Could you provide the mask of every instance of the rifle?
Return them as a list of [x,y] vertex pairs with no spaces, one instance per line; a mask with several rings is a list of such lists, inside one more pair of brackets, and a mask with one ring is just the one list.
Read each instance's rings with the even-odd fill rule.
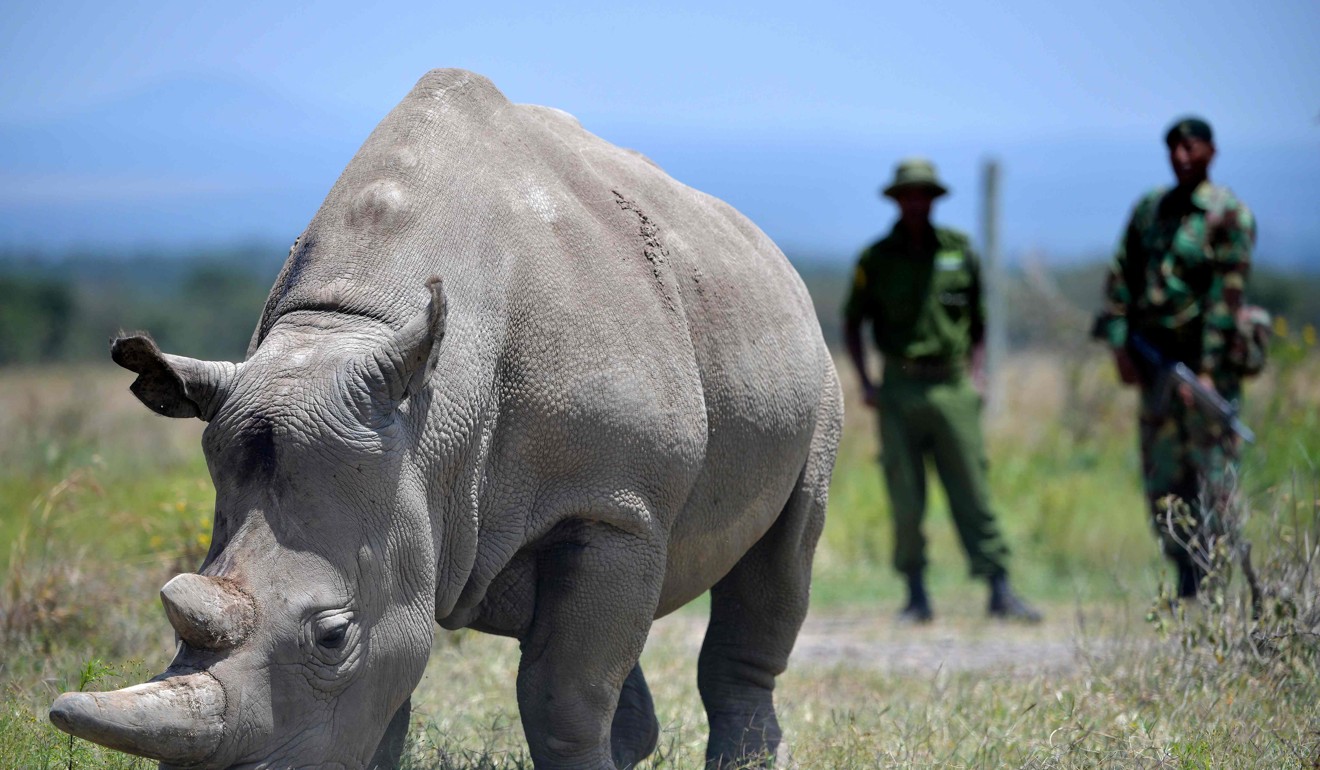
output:
[[1158,412],[1166,412],[1168,402],[1179,385],[1186,386],[1192,394],[1194,406],[1204,414],[1216,420],[1248,443],[1255,443],[1255,434],[1239,417],[1237,406],[1225,399],[1214,389],[1206,386],[1187,365],[1180,361],[1170,360],[1140,334],[1129,334],[1129,345],[1149,372],[1158,396]]

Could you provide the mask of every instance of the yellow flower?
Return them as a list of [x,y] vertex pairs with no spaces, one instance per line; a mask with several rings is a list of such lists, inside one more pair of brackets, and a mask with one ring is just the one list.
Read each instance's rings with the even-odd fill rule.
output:
[[1289,332],[1288,324],[1285,317],[1281,315],[1276,315],[1273,324],[1275,335],[1282,337],[1287,337]]
[[1307,346],[1314,347],[1317,343],[1317,332],[1315,326],[1309,323],[1302,328],[1302,336],[1303,340]]

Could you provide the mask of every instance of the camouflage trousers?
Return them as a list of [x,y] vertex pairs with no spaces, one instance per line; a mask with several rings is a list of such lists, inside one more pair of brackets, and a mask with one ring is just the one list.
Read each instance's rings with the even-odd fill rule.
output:
[[1208,564],[1207,546],[1237,520],[1233,509],[1237,505],[1238,445],[1236,436],[1216,421],[1187,406],[1174,394],[1161,413],[1158,394],[1143,388],[1140,418],[1140,438],[1144,487],[1154,528],[1162,543],[1165,555],[1176,562]]

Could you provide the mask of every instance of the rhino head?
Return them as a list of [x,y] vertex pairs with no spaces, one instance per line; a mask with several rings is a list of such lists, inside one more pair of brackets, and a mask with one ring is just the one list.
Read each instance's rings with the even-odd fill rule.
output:
[[178,639],[178,653],[166,672],[147,683],[112,692],[69,692],[56,699],[49,716],[58,727],[78,737],[178,767],[364,767],[423,672],[433,634],[436,550],[428,503],[432,474],[414,452],[430,400],[423,386],[436,364],[447,312],[442,285],[430,279],[430,306],[400,330],[352,316],[313,313],[275,327],[245,364],[207,362],[164,354],[145,336],[117,339],[111,353],[117,363],[139,374],[131,390],[152,410],[171,417],[199,417],[209,423],[202,442],[217,496],[212,546],[198,574],[179,575],[163,586],[161,600]]

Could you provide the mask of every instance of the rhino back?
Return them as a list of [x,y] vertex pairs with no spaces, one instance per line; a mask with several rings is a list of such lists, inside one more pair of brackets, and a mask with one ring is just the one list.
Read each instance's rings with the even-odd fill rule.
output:
[[[623,236],[608,261],[597,262],[583,281],[584,293],[598,308],[619,308],[618,298],[635,292],[639,304],[652,297],[639,316],[651,322],[630,327],[636,336],[675,330],[672,350],[653,353],[679,356],[700,387],[700,463],[680,505],[661,511],[669,516],[669,569],[660,613],[691,600],[727,571],[741,554],[765,532],[779,514],[806,459],[820,403],[834,382],[833,371],[806,288],[781,252],[757,227],[722,201],[678,183],[641,155],[613,146],[588,133],[561,112],[541,109],[541,118],[574,158],[594,175],[580,179],[579,196],[599,219],[618,223],[611,228]],[[621,274],[627,283],[595,296],[585,287],[602,274]],[[686,402],[669,419],[692,419]]]
[[[451,322],[432,387],[452,393],[468,389],[467,408],[494,410],[498,427],[479,460],[486,466],[480,500],[484,547],[506,556],[584,509],[619,526],[667,532],[670,562],[691,566],[665,590],[663,604],[684,601],[720,575],[769,527],[787,498],[806,456],[829,363],[806,291],[783,255],[758,229],[726,204],[675,181],[642,156],[601,141],[560,110],[512,104],[482,77],[453,69],[430,72],[369,136],[299,240],[270,295],[253,346],[284,316],[298,310],[334,310],[398,328],[422,307],[424,278],[439,273],[449,289]],[[480,557],[474,568],[488,581],[503,565]],[[517,523],[498,520],[504,511],[519,511]]]

